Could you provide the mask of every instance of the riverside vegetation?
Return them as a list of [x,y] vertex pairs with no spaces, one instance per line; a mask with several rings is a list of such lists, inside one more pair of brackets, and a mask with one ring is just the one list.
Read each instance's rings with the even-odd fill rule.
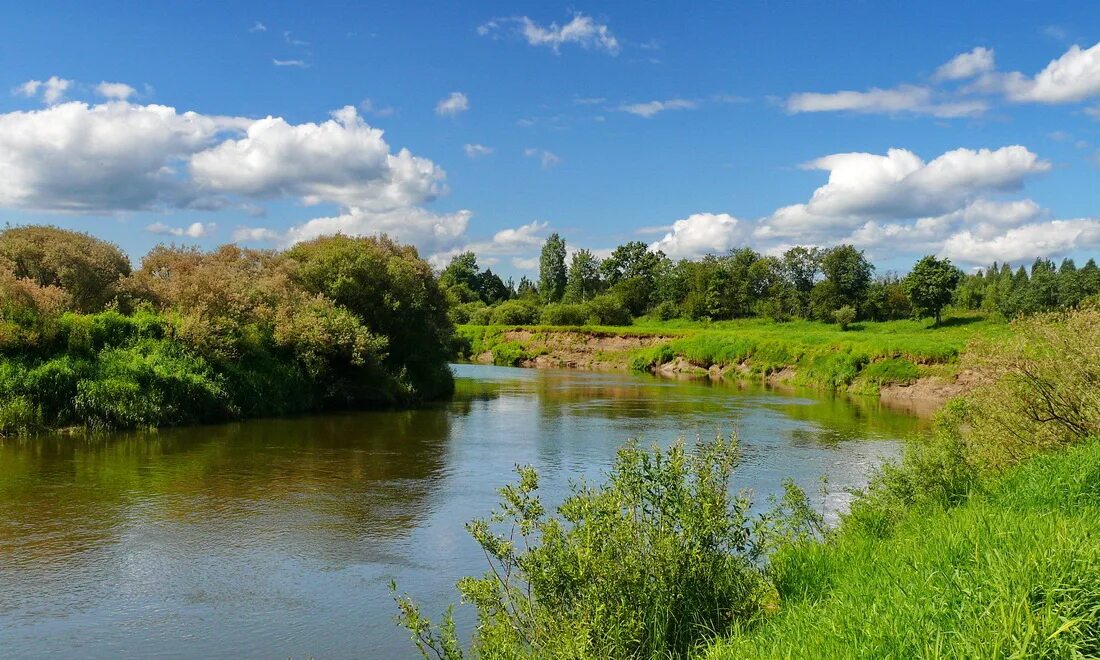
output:
[[489,559],[489,572],[458,583],[464,601],[476,607],[479,621],[465,649],[449,612],[435,626],[413,600],[398,596],[400,619],[425,657],[535,658],[812,657],[1096,657],[1100,646],[1100,309],[1088,303],[1078,310],[1043,314],[1015,321],[1007,337],[977,341],[962,357],[965,365],[988,374],[985,383],[948,405],[938,416],[934,436],[908,448],[902,463],[881,468],[835,529],[826,528],[804,494],[791,486],[766,514],[751,515],[747,499],[729,495],[737,464],[736,444],[720,439],[689,452],[680,444],[666,452],[626,445],[603,485],[579,484],[554,514],[538,498],[538,474],[518,467],[519,482],[502,490],[501,509],[468,528]]
[[211,252],[162,246],[150,251],[136,271],[117,247],[88,235],[49,227],[18,227],[0,233],[0,434],[72,427],[107,429],[161,426],[357,406],[404,404],[448,395],[454,386],[447,362],[453,329],[446,315],[446,302],[431,270],[414,249],[383,238],[328,237],[302,243],[285,252],[247,250],[229,244]]

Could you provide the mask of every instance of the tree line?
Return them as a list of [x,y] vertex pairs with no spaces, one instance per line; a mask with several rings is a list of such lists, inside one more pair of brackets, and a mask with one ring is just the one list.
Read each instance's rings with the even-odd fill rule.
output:
[[1030,270],[997,263],[968,275],[947,260],[928,255],[917,261],[904,278],[891,271],[879,275],[862,250],[847,244],[829,248],[794,246],[779,256],[767,256],[747,247],[699,259],[675,261],[637,240],[616,247],[608,257],[600,260],[590,250],[576,250],[568,261],[565,241],[556,233],[547,238],[540,255],[538,280],[505,281],[490,269],[481,270],[472,251],[455,256],[439,277],[450,302],[452,319],[459,323],[488,324],[622,324],[642,315],[661,319],[722,320],[760,316],[781,322],[793,319],[817,320],[844,325],[860,320],[883,321],[910,318],[932,318],[939,324],[945,308],[983,310],[1010,318],[1023,314],[1074,307],[1087,297],[1100,294],[1100,269],[1092,258],[1079,270],[1070,258],[1057,267],[1048,259],[1037,259]]

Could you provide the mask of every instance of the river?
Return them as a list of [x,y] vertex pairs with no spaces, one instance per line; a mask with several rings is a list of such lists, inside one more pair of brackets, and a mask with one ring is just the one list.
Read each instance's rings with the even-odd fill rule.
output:
[[[667,445],[682,435],[688,442],[737,431],[745,454],[734,487],[751,489],[760,505],[791,476],[833,517],[848,503],[847,488],[863,485],[871,467],[899,454],[902,440],[924,430],[926,421],[885,409],[875,401],[776,392],[727,384],[661,380],[651,376],[456,365],[457,393],[452,401],[416,411],[346,413],[163,430],[90,439],[66,437],[0,440],[0,654],[4,657],[352,657],[399,658],[415,656],[405,632],[396,626],[389,582],[416,597],[433,618],[456,599],[455,580],[485,570],[484,556],[463,529],[465,521],[488,513],[516,463],[537,466],[546,503],[561,502],[573,477],[599,478],[627,437]],[[458,621],[468,626],[472,613],[459,606]],[[828,492],[819,494],[821,476],[828,475]]]

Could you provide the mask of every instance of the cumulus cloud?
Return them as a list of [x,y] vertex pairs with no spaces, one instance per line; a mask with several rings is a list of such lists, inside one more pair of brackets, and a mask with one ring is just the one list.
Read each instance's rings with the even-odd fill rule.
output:
[[532,258],[529,253],[539,250],[545,239],[542,234],[549,223],[537,220],[515,228],[509,228],[498,231],[488,240],[456,243],[451,249],[441,250],[429,255],[428,261],[437,267],[443,267],[457,254],[468,251],[474,252],[482,262],[488,263],[490,259],[496,259],[502,256],[513,256],[513,264],[518,260]]
[[145,227],[146,231],[156,234],[163,235],[168,235],[178,237],[199,238],[203,238],[211,235],[216,228],[216,224],[212,223],[207,223],[195,222],[183,227],[176,227],[168,225],[162,222],[155,222]]
[[988,264],[993,261],[1026,262],[1038,257],[1050,257],[1081,249],[1095,249],[1100,247],[1100,220],[1093,218],[1058,220],[1029,224],[1010,229],[1003,233],[985,238],[974,232],[967,230],[949,237],[943,245],[942,255],[959,262],[978,265]]
[[710,253],[723,253],[736,246],[746,238],[745,225],[740,221],[729,214],[697,213],[673,223],[671,230],[662,238],[651,245],[650,250],[660,250],[673,259],[694,258]]
[[103,81],[96,86],[96,93],[101,96],[108,99],[125,101],[131,96],[137,94],[136,89],[124,83]]
[[937,96],[930,87],[904,84],[890,89],[872,88],[866,91],[842,91],[831,93],[810,92],[793,94],[786,101],[785,106],[788,112],[795,113],[844,111],[868,114],[922,114],[945,118],[952,118],[979,115],[988,110],[988,104],[983,101],[971,99],[957,100],[937,100]]
[[464,144],[464,150],[467,156],[472,159],[489,155],[493,153],[493,149],[484,145],[474,143],[474,144]]
[[976,47],[970,51],[959,54],[943,65],[938,68],[934,76],[935,80],[961,80],[970,78],[993,71],[995,67],[994,50],[982,47]]
[[321,123],[290,124],[281,118],[271,117],[251,122],[244,138],[226,141],[190,157],[189,169],[195,182],[202,190],[259,198],[297,197],[305,204],[332,202],[343,206],[377,210],[421,204],[434,198],[442,191],[443,172],[429,160],[415,157],[405,148],[393,155],[383,137],[383,132],[366,124],[350,105],[332,113],[332,119]]
[[502,30],[509,29],[524,38],[530,46],[551,48],[555,53],[559,53],[562,45],[575,44],[587,49],[599,50],[615,56],[620,52],[620,44],[607,25],[595,21],[592,17],[579,13],[574,13],[570,21],[559,26],[555,21],[544,27],[526,16],[494,19],[478,27],[478,34],[485,36],[497,36]]
[[544,169],[548,169],[560,163],[561,159],[557,155],[550,151],[544,149],[530,148],[526,148],[524,151],[524,157],[538,159]]
[[833,154],[808,163],[803,167],[830,172],[828,182],[814,191],[808,203],[783,207],[762,221],[756,232],[760,237],[795,236],[832,233],[839,229],[856,227],[871,219],[890,218],[905,219],[940,215],[961,209],[985,193],[1018,191],[1026,178],[1050,170],[1051,164],[1019,145],[992,150],[957,149],[946,153],[927,163],[911,151],[891,148],[885,156],[866,153]]
[[1100,94],[1100,42],[1086,50],[1074,44],[1060,57],[1052,61],[1041,71],[1031,78],[1017,71],[991,79],[986,85],[1000,83],[1010,101],[1054,104],[1080,101]]
[[619,105],[618,110],[646,118],[650,118],[663,111],[671,110],[694,109],[698,107],[697,102],[684,99],[670,99],[665,101],[654,100],[649,102]]
[[249,28],[248,32],[266,32],[267,28],[265,24],[257,20],[253,25],[253,26]]
[[146,209],[162,206],[186,207],[199,197],[178,169],[186,158],[211,146],[220,134],[246,126],[248,120],[202,115],[191,112],[179,113],[173,108],[160,105],[136,105],[120,102],[91,106],[78,102],[66,102],[35,111],[0,114],[0,206],[40,210],[71,211],[106,211]]
[[62,100],[66,91],[72,86],[74,81],[60,78],[56,76],[52,76],[45,81],[33,80],[27,81],[15,88],[14,93],[31,98],[41,95],[42,101],[51,105]]
[[453,92],[437,103],[435,110],[436,114],[443,116],[455,116],[469,109],[469,104],[467,96],[463,93],[459,92]]

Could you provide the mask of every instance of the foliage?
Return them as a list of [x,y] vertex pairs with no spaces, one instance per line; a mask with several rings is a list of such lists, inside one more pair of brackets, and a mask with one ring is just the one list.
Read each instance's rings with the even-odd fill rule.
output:
[[600,262],[588,249],[580,249],[573,254],[568,273],[564,296],[564,301],[568,303],[583,303],[595,296],[602,288],[603,284],[600,274]]
[[311,294],[321,295],[354,314],[370,335],[386,338],[386,351],[383,363],[388,371],[401,377],[412,395],[422,398],[436,398],[449,394],[453,388],[453,380],[446,364],[453,328],[447,316],[446,303],[430,266],[419,257],[414,247],[399,244],[384,236],[356,238],[338,235],[297,244],[285,256],[296,263],[290,273],[294,282]]
[[501,304],[494,308],[491,315],[491,323],[498,325],[518,325],[531,324],[537,322],[540,312],[539,308],[536,302],[524,299],[514,299]]
[[842,331],[848,330],[849,325],[855,321],[857,315],[855,309],[849,305],[845,305],[834,312],[833,317]]
[[[708,658],[868,657],[1094,657],[1100,650],[1100,514],[1100,441],[1067,452],[1039,458],[1008,474],[973,486],[973,495],[953,494],[953,506],[946,506],[935,497],[913,499],[886,536],[861,526],[845,526],[827,543],[803,543],[786,547],[772,557],[769,571],[779,593],[779,613],[709,648]],[[912,491],[921,492],[925,485],[914,481]]]
[[[683,657],[704,642],[757,615],[766,596],[758,561],[768,525],[750,517],[750,503],[743,497],[731,497],[729,483],[739,459],[736,443],[719,438],[688,452],[682,443],[648,452],[630,442],[621,449],[604,485],[577,484],[555,515],[548,515],[538,495],[538,476],[531,467],[517,468],[519,483],[501,489],[501,506],[489,519],[473,521],[467,528],[489,558],[490,570],[481,578],[464,578],[458,585],[465,601],[478,608],[478,625],[469,651],[476,657],[555,657],[572,658]],[[460,658],[461,652],[449,614],[440,628],[435,630],[409,598],[398,598],[403,621],[424,657]],[[789,534],[803,536],[803,524],[795,524]]]
[[63,290],[66,294],[65,306],[81,312],[89,312],[101,309],[118,295],[120,279],[130,274],[131,267],[128,259],[117,246],[84,233],[74,232],[51,226],[8,227],[0,232],[0,270],[7,271],[17,279],[26,280],[43,289]]
[[[330,238],[303,244],[284,254],[225,246],[213,251],[159,246],[147,255],[138,270],[121,279],[114,247],[97,244],[89,237],[51,228],[25,228],[22,234],[9,229],[8,255],[19,254],[37,280],[0,269],[0,435],[79,425],[96,429],[160,426],[325,408],[401,403],[448,394],[454,382],[446,365],[453,344],[443,296],[429,267],[411,249],[384,239]],[[63,310],[93,303],[84,286],[110,280],[111,310],[101,296],[98,308],[80,314]],[[57,245],[34,252],[29,238],[55,238]],[[67,256],[62,247],[76,245],[87,253]]]
[[595,325],[630,325],[632,321],[630,313],[620,298],[613,294],[604,294],[595,297],[585,305],[587,312],[587,323]]
[[557,326],[570,325],[580,326],[584,324],[588,317],[588,306],[581,304],[568,304],[559,303],[547,305],[543,309],[540,316],[540,323],[544,325],[553,325]]
[[942,310],[951,300],[962,274],[948,259],[940,260],[933,256],[926,256],[918,261],[904,281],[903,285],[915,312],[922,316],[933,316],[937,325],[940,323]]
[[552,233],[545,242],[542,248],[540,258],[539,290],[544,300],[549,303],[555,303],[560,301],[565,292],[567,277],[565,260],[566,254],[566,245],[558,233]]
[[998,469],[1014,464],[1038,452],[1052,450],[1100,433],[1100,308],[1088,307],[1073,312],[1042,315],[1020,319],[1013,323],[1011,334],[997,341],[977,341],[965,357],[964,365],[983,374],[988,381],[970,395],[962,422],[971,429],[966,438],[969,453],[982,465]]

